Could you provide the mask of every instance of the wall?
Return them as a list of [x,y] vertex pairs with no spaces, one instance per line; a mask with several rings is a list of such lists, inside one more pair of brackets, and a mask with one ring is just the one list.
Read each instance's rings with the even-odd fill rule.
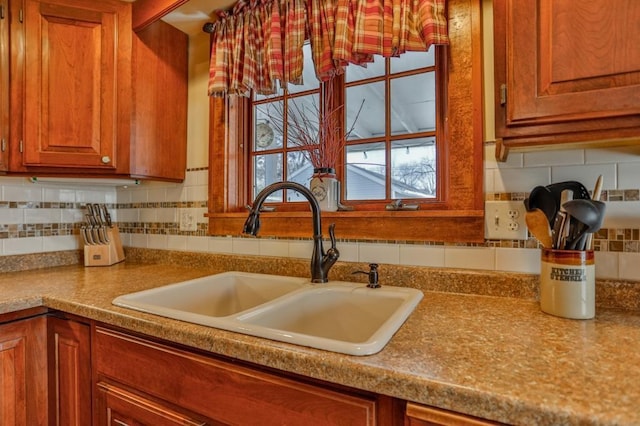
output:
[[88,186],[80,181],[68,183],[63,185],[32,183],[26,178],[10,177],[1,177],[0,182],[0,254],[4,256],[80,249],[80,244],[77,230],[84,217],[84,204],[89,203],[106,203],[112,210],[115,206],[116,192],[113,186],[105,187]]
[[[78,249],[77,229],[83,217],[83,207],[86,202],[107,203],[121,227],[124,244],[132,247],[269,256],[309,258],[311,253],[311,241],[258,238],[207,237],[204,213],[207,209],[208,153],[208,99],[206,95],[206,78],[208,71],[208,38],[204,34],[191,38],[187,178],[183,184],[148,182],[126,188],[99,188],[83,186],[76,182],[63,187],[31,184],[26,178],[0,178],[0,255],[6,255]],[[570,179],[582,181],[589,189],[599,174],[603,175],[608,210],[604,230],[598,234],[596,260],[598,278],[640,280],[640,148],[553,151],[510,155],[507,163],[495,163],[494,158],[491,87],[487,87],[485,141],[485,193],[487,199],[523,199],[533,186]],[[487,241],[483,244],[441,245],[435,243],[375,242],[340,241],[341,260],[353,261],[535,273],[539,272],[539,250],[534,239],[526,241]],[[180,231],[179,220],[184,213],[197,219],[196,231]],[[491,54],[485,57],[487,84],[491,85]],[[485,24],[490,25],[491,13],[485,13]],[[491,41],[487,38],[485,51],[490,52]]]
[[[206,210],[207,196],[207,170],[203,168],[202,158],[207,144],[206,130],[208,125],[204,113],[208,107],[208,100],[200,95],[207,90],[201,78],[208,68],[208,44],[201,39],[207,36],[197,36],[190,56],[191,86],[197,90],[190,91],[189,156],[187,178],[183,185],[153,183],[118,191],[118,220],[124,225],[126,244],[136,247],[271,256],[309,258],[311,253],[311,241],[259,238],[206,237],[206,221],[203,215]],[[570,179],[582,181],[589,189],[599,174],[603,174],[605,194],[609,199],[606,229],[598,237],[597,270],[598,277],[640,280],[640,254],[638,230],[640,226],[640,148],[608,150],[573,150],[510,155],[508,162],[499,164],[494,161],[492,98],[487,95],[486,106],[485,191],[487,199],[522,199],[533,186]],[[338,244],[343,261],[369,262],[538,273],[540,252],[534,239],[526,241],[487,241],[481,245],[438,245],[434,243],[410,244],[402,242],[364,242],[342,241]],[[193,211],[199,222],[197,231],[181,232],[177,223],[184,209]],[[489,54],[485,61],[485,75],[492,76],[491,59]],[[490,6],[485,8],[485,24],[491,25],[490,1],[484,1]],[[487,37],[485,51],[491,52],[491,39]],[[492,94],[489,86],[485,93]],[[489,77],[486,84],[493,85]]]

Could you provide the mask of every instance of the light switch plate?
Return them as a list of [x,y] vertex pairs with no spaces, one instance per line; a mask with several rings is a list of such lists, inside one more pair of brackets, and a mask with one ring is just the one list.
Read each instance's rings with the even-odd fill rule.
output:
[[525,218],[526,210],[523,201],[485,201],[485,239],[496,240],[527,240],[527,228]]

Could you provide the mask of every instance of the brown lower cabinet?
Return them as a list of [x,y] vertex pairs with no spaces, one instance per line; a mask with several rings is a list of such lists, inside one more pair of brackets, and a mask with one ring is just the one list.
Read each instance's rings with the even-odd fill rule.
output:
[[40,316],[32,318],[18,319],[4,324],[0,323],[0,425],[44,425],[48,424],[47,397],[47,378],[46,323],[46,317]]
[[495,423],[386,396],[331,384],[261,367],[98,325],[91,321],[49,312],[45,308],[18,314],[0,314],[0,425],[81,425],[142,426],[253,424],[268,425],[375,425],[394,426],[455,425],[487,425]]
[[47,318],[48,339],[49,413],[50,419],[48,424],[63,426],[82,426],[91,425],[91,329],[88,324],[69,319],[51,316]]
[[409,402],[406,407],[406,417],[405,426],[482,426],[499,425],[500,423],[493,422],[486,420],[457,413],[432,407],[422,405]]
[[97,326],[94,335],[94,363],[97,382],[94,419],[97,425],[125,424],[130,425],[149,424],[147,419],[154,419],[154,424],[164,425],[183,424],[243,424],[278,425],[284,424],[325,425],[403,425],[403,406],[399,401],[389,397],[326,385],[292,377],[236,362],[194,352]]

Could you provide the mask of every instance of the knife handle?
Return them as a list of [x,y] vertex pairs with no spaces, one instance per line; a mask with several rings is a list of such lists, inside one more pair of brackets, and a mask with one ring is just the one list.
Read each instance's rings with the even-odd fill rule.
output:
[[104,217],[104,220],[106,224],[108,227],[112,227],[112,224],[111,217],[106,206],[106,204],[102,204],[102,209]]

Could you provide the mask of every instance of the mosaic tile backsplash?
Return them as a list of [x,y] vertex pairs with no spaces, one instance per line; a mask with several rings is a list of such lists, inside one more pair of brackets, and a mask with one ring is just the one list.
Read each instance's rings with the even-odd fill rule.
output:
[[[152,182],[145,182],[125,188],[90,188],[83,186],[81,181],[69,183],[67,187],[34,184],[23,178],[0,178],[0,254],[8,255],[79,249],[78,229],[83,222],[85,203],[106,203],[120,229],[124,245],[134,247],[171,250],[301,258],[310,257],[311,239],[286,239],[207,236],[207,225],[208,169],[187,169],[187,178],[183,184]],[[603,200],[607,201],[607,217],[603,228],[595,236],[597,277],[640,281],[640,162],[640,148],[626,148],[615,151],[599,150],[573,150],[542,153],[511,154],[507,163],[495,163],[492,145],[488,143],[485,154],[485,199],[524,199],[533,186],[564,180],[578,180],[589,186],[600,174],[604,176]],[[536,240],[531,237],[526,241],[487,240],[482,244],[445,244],[432,242],[374,241],[339,240],[342,261],[375,262],[392,264],[539,273],[539,247]],[[178,219],[186,212],[195,219],[195,230],[181,230]]]

